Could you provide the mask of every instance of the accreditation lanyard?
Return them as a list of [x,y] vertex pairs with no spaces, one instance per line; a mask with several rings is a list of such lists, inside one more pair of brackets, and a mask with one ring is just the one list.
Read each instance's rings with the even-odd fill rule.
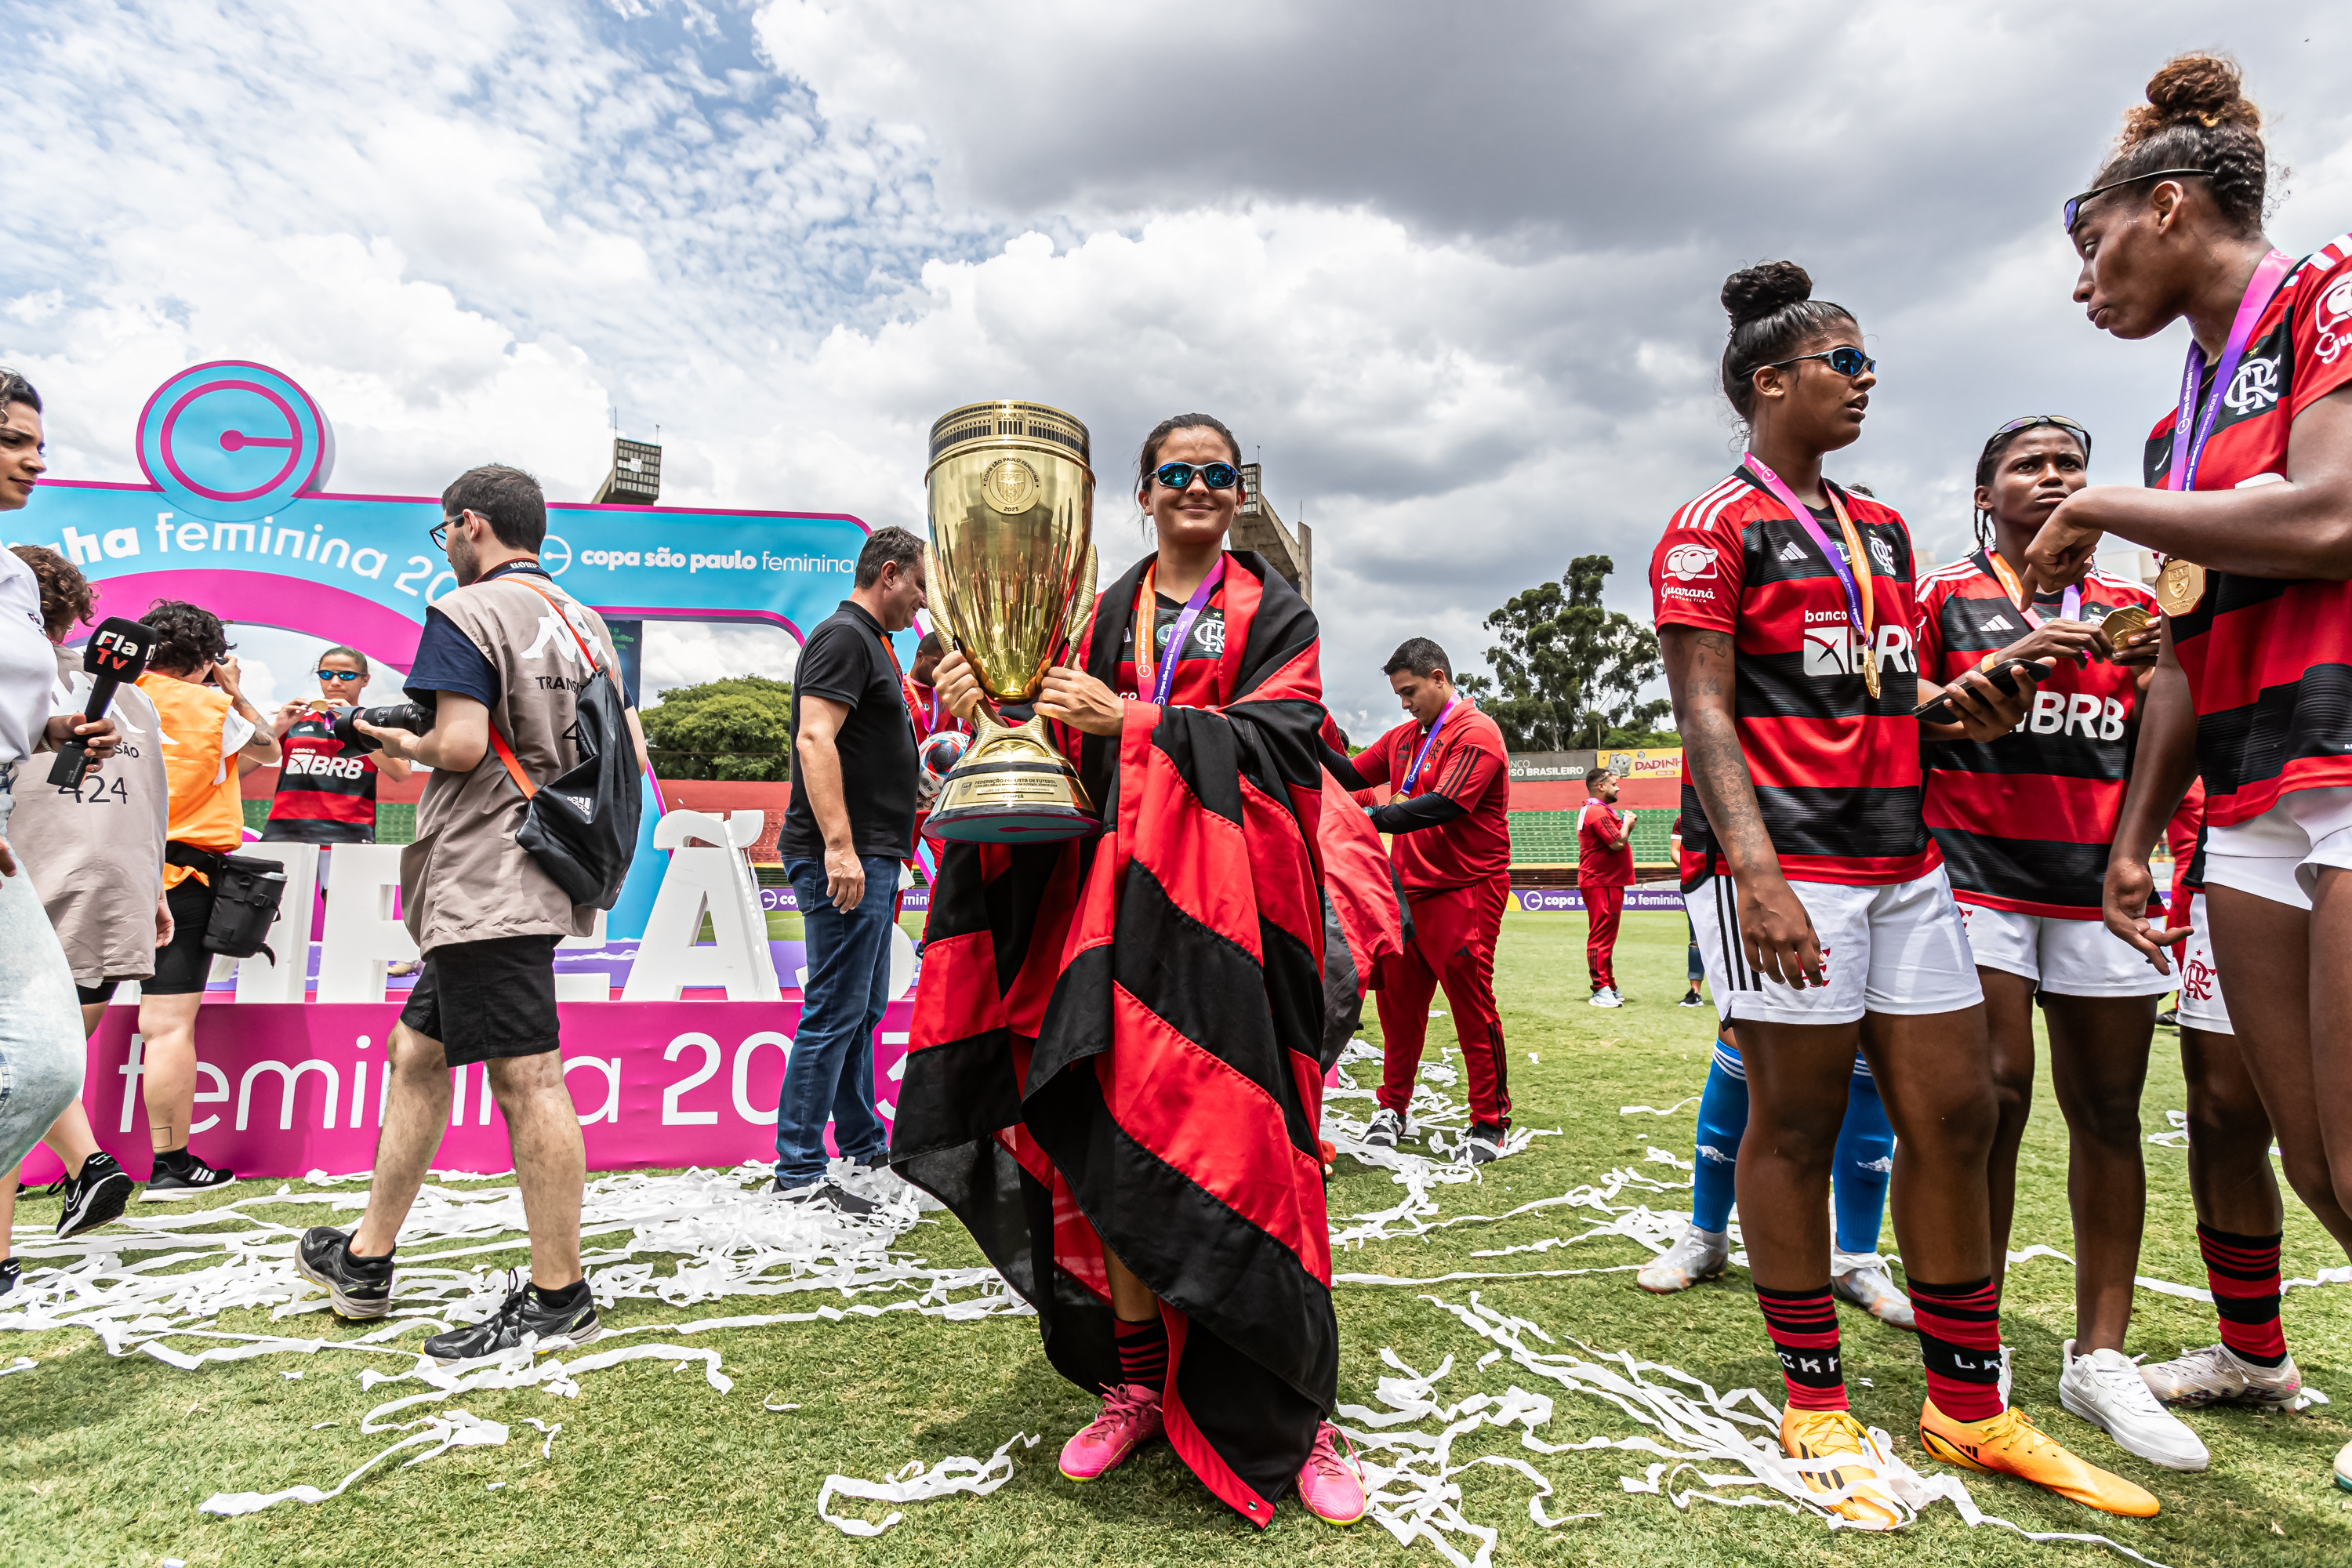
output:
[[1791,513],[1829,563],[1844,593],[1851,628],[1862,639],[1861,665],[1866,689],[1873,698],[1880,696],[1881,688],[1874,633],[1872,575],[1863,542],[1836,489],[1824,482],[1823,487],[1846,546],[1843,558],[1809,509],[1801,502],[1779,475],[1750,451],[1744,456],[1744,464],[1760,479],[1769,491]]
[[908,682],[888,634],[877,631],[882,648],[890,663],[907,709],[910,732],[916,729],[912,703],[908,699]]
[[1186,639],[1225,574],[1225,557],[1221,553],[1216,563],[1192,593],[1175,621],[1169,641],[1168,658],[1163,661],[1155,660],[1156,562],[1147,569],[1139,587],[1136,614],[1134,662],[1136,666],[1139,691],[1149,685],[1153,704],[1166,706]]
[[1408,797],[1412,794],[1417,779],[1443,726],[1461,700],[1457,698],[1451,700],[1430,727],[1404,776],[1400,794]]
[[[2032,596],[2027,594],[2017,575],[1997,551],[1988,548],[1984,554],[1993,574],[2024,617],[2030,627],[2038,628],[2044,623],[2032,606]],[[2063,590],[2061,610],[2062,618],[2070,621],[2081,619],[2082,596],[2078,584]]]
[[2254,328],[2282,283],[2296,265],[2294,258],[2273,248],[2257,268],[2242,297],[2213,377],[2211,388],[2199,409],[2198,391],[2206,363],[2203,349],[2191,338],[2185,363],[2182,388],[2175,421],[2168,488],[2178,492],[2193,489],[2203,449],[2213,431],[2221,408]]

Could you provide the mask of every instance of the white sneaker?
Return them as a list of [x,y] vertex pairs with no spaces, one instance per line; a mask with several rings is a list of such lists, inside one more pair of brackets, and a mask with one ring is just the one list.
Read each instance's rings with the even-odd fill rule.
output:
[[1589,1000],[1589,1005],[1595,1007],[1616,1008],[1623,1005],[1622,995],[1614,988],[1601,987],[1594,991]]
[[1906,1294],[1894,1284],[1885,1261],[1874,1253],[1855,1258],[1841,1253],[1833,1254],[1831,1287],[1833,1296],[1858,1307],[1890,1327],[1916,1332],[1916,1315]]
[[1405,1119],[1394,1110],[1382,1107],[1374,1112],[1361,1141],[1367,1147],[1393,1149],[1407,1133]]
[[1635,1282],[1643,1289],[1657,1294],[1675,1293],[1722,1274],[1728,1261],[1728,1232],[1707,1232],[1687,1224],[1684,1235],[1667,1250],[1641,1267]]
[[2067,1411],[2106,1430],[2119,1447],[2158,1466],[2179,1471],[2202,1471],[2210,1467],[2208,1449],[2191,1430],[2158,1404],[2134,1362],[2115,1350],[2101,1348],[2080,1357],[2074,1353],[2074,1341],[2068,1339],[2062,1347],[2061,1402]]
[[2154,1397],[2165,1404],[2198,1407],[2219,1403],[2237,1403],[2273,1408],[2291,1405],[2303,1390],[2299,1373],[2291,1356],[2276,1367],[2264,1367],[2243,1361],[2224,1345],[2217,1344],[2184,1352],[2173,1360],[2137,1368]]

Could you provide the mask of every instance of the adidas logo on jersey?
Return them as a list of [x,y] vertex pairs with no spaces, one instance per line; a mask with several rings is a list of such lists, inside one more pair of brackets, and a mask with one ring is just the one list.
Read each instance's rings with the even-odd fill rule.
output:
[[1988,631],[2014,632],[2017,628],[2005,616],[1997,614],[1982,624],[1981,629]]
[[1804,559],[1806,552],[1801,545],[1793,541],[1789,541],[1779,552],[1779,559],[1785,561],[1801,561]]

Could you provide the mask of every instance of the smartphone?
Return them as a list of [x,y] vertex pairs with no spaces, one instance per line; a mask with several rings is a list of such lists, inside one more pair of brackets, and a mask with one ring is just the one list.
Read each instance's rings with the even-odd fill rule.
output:
[[[2038,662],[2021,658],[2012,658],[1988,672],[1990,680],[2006,695],[2015,695],[2020,679],[2033,684],[2051,672]],[[1959,717],[1944,697],[1939,696],[1917,706],[1913,711],[1914,718],[1927,723],[1948,724],[1960,722]]]

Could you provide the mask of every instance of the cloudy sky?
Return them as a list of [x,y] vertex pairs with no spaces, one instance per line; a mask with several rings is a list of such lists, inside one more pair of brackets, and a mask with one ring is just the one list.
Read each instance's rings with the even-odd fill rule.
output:
[[[2344,9],[2310,5],[1880,5],[1808,0],[1705,6],[1196,0],[1184,6],[811,0],[425,0],[342,6],[6,3],[10,217],[0,256],[0,354],[44,388],[58,477],[136,479],[129,433],[146,395],[181,365],[223,356],[266,361],[303,383],[336,423],[338,490],[423,493],[489,458],[532,467],[558,499],[585,499],[604,469],[609,425],[665,441],[666,501],[830,510],[921,527],[922,436],[939,412],[980,396],[1029,396],[1073,410],[1096,436],[1103,553],[1120,565],[1141,547],[1124,479],[1143,430],[1179,409],[1217,412],[1263,459],[1277,507],[1313,524],[1331,704],[1352,728],[1393,711],[1377,665],[1402,636],[1434,634],[1474,668],[1486,611],[1585,552],[1614,556],[1613,603],[1646,617],[1642,566],[1667,514],[1728,468],[1732,426],[1713,385],[1722,275],[1745,261],[1791,255],[1860,317],[1882,367],[1869,432],[1835,471],[1895,502],[1940,559],[1967,537],[1967,472],[1988,428],[2021,411],[2065,410],[2095,429],[2096,478],[2131,481],[2135,443],[2168,395],[2181,340],[2126,346],[2093,334],[2067,299],[2074,268],[2055,219],[2155,66],[2183,47],[2224,47],[2244,61],[2284,174],[2272,234],[2300,252],[2352,226],[2352,119],[2338,90],[2352,36]],[[674,631],[647,650],[655,684],[780,666],[783,650],[706,631]]]

